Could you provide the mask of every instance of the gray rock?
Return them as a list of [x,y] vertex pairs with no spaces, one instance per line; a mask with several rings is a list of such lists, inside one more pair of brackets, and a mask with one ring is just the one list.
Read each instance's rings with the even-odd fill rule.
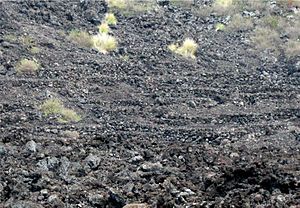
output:
[[52,206],[57,207],[64,207],[64,205],[60,198],[55,194],[52,194],[54,195],[50,195],[48,198],[48,201]]
[[25,148],[27,152],[33,153],[37,151],[36,149],[37,145],[36,142],[35,142],[32,140],[31,140],[26,143]]
[[37,163],[37,165],[41,170],[46,171],[56,171],[58,169],[59,165],[59,160],[55,157],[51,157],[49,158],[45,158],[41,160]]
[[137,163],[142,161],[145,159],[141,156],[140,155],[136,156],[132,158],[131,158],[129,162],[133,163]]
[[93,205],[96,206],[105,206],[106,202],[106,201],[105,197],[99,194],[90,194],[88,197],[89,202]]
[[93,155],[89,155],[85,160],[85,161],[89,167],[93,169],[97,168],[100,164],[101,160],[98,156]]
[[143,164],[140,166],[140,168],[141,170],[147,172],[151,172],[161,170],[163,166],[162,165],[160,162],[152,163],[148,162]]
[[0,145],[0,155],[6,155],[7,154],[7,150],[6,147],[5,147],[2,145]]

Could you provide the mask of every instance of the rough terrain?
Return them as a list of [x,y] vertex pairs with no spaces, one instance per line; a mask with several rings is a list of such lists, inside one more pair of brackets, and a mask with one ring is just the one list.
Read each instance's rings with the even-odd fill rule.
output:
[[[68,40],[66,35],[71,29],[80,28],[95,34],[98,25],[107,11],[107,3],[100,1],[41,1],[26,0],[0,2],[0,207],[24,208],[43,207],[121,207],[129,203],[145,203],[153,207],[300,207],[299,177],[300,173],[300,67],[296,61],[289,61],[282,57],[275,59],[271,55],[259,53],[248,43],[248,32],[223,33],[213,30],[218,17],[200,17],[186,8],[162,6],[151,12],[126,15],[116,13],[118,21],[112,32],[119,42],[118,50],[104,55],[91,48],[82,48]],[[60,124],[53,118],[45,118],[39,110],[40,104],[49,97],[58,97],[69,107],[77,111],[84,118],[78,123]],[[170,43],[181,40],[186,37],[192,37],[199,45],[196,60],[189,60],[173,54],[166,48]],[[16,74],[15,65],[22,57],[34,57],[41,62],[42,67],[37,74]],[[38,54],[32,55],[25,46],[14,40],[7,40],[6,35],[30,36],[41,50]]]

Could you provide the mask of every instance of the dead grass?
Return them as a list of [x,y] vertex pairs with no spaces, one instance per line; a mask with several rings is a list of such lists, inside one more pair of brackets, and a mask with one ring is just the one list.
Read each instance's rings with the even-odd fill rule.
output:
[[78,44],[79,46],[84,47],[92,47],[93,45],[93,43],[91,37],[86,31],[83,31],[75,29],[73,30],[71,30],[68,36],[69,40],[71,40],[73,42]]
[[168,46],[168,49],[175,53],[183,56],[187,58],[195,58],[196,50],[197,52],[198,45],[195,41],[190,38],[186,38],[181,46],[175,45],[177,44],[172,44]]
[[117,43],[116,39],[112,36],[106,33],[99,33],[101,34],[94,35],[92,38],[93,43],[93,47],[97,49],[99,52],[104,53],[104,54],[114,50],[117,48]]
[[36,60],[22,59],[17,63],[16,68],[17,73],[35,73],[40,67],[40,65]]
[[284,48],[285,53],[286,57],[290,59],[295,57],[300,56],[300,42],[296,40],[289,40],[286,44]]
[[278,32],[269,28],[264,28],[260,27],[255,30],[251,39],[257,49],[262,50],[267,50],[265,49],[276,51],[278,51],[278,44],[279,46],[281,42],[280,40],[280,36]]
[[81,119],[81,117],[74,111],[70,109],[64,107],[63,103],[58,99],[56,98],[52,98],[47,100],[40,106],[40,109],[46,117],[51,116],[57,116],[57,121],[61,123],[76,122],[80,121]]
[[251,19],[247,17],[243,17],[243,16],[239,14],[235,14],[231,19],[229,23],[226,28],[226,31],[244,31],[252,29],[254,27],[253,23]]
[[153,10],[156,6],[156,2],[147,0],[148,1],[140,0],[106,0],[107,3],[111,11],[112,10],[117,10],[121,12],[126,15],[130,15],[136,13],[141,13]]

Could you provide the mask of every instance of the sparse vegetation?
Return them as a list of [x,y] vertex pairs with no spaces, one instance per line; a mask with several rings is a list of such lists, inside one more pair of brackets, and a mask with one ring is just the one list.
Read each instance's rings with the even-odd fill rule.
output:
[[257,28],[254,32],[253,36],[251,39],[254,44],[255,44],[257,49],[261,50],[270,49],[268,50],[278,51],[277,45],[280,43],[280,38],[279,34],[275,31],[269,28]]
[[197,43],[193,40],[189,38],[186,38],[183,43],[182,46],[179,46],[175,44],[172,44],[168,46],[169,50],[170,50],[175,53],[179,54],[187,58],[195,58],[195,55],[198,47]]
[[36,43],[34,39],[32,37],[28,36],[22,36],[20,39],[20,43],[28,48],[33,47],[37,44]]
[[75,29],[73,30],[69,33],[69,36],[68,36],[71,41],[77,43],[79,46],[84,47],[92,47],[93,45],[93,43],[91,37],[86,31],[83,31]]
[[29,49],[32,54],[38,54],[40,52],[40,48],[39,48],[35,46],[34,46]]
[[36,60],[22,59],[17,63],[16,67],[16,71],[19,73],[33,73],[37,71],[39,69],[40,65]]
[[40,109],[46,117],[51,116],[57,116],[57,121],[61,123],[76,122],[80,121],[81,119],[81,117],[74,111],[70,109],[64,107],[63,103],[58,99],[57,98],[53,98],[48,100],[47,100],[41,105]]
[[112,13],[108,13],[107,15],[106,13],[105,19],[105,23],[107,23],[109,25],[116,25],[117,24],[117,20],[114,14]]
[[218,14],[218,15],[222,15],[230,13],[234,13],[236,10],[236,5],[234,0],[215,0],[213,4],[212,5],[212,10]]
[[3,38],[5,41],[12,42],[17,42],[18,40],[17,36],[10,34],[6,35],[4,35]]
[[117,42],[115,38],[112,36],[108,34],[104,33],[99,33],[101,34],[94,35],[92,39],[93,41],[93,47],[95,48],[102,53],[106,53],[115,50],[117,46]]
[[107,3],[110,9],[113,10],[117,9],[117,10],[122,12],[124,14],[129,14],[143,12],[151,10],[155,7],[156,4],[155,1],[146,1],[128,0],[106,0]]
[[285,49],[285,54],[287,57],[288,58],[293,58],[297,56],[300,56],[300,42],[296,40],[289,40],[285,46],[284,51]]
[[126,0],[106,0],[107,3],[110,8],[125,9],[126,7]]
[[226,30],[229,31],[245,31],[250,29],[254,27],[254,26],[250,18],[244,17],[243,16],[239,14],[235,14],[232,18],[228,25],[227,24]]

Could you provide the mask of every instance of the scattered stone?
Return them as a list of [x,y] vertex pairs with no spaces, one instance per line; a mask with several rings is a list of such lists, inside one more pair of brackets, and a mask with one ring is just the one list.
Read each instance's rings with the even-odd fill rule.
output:
[[163,166],[162,165],[160,162],[152,163],[148,162],[143,164],[142,164],[140,168],[141,170],[147,172],[151,172],[161,170]]
[[52,206],[57,207],[64,207],[64,204],[60,198],[55,194],[52,195],[51,195],[48,197],[48,201]]
[[78,131],[73,131],[67,130],[65,131],[64,131],[60,134],[64,137],[66,137],[72,139],[77,139],[81,136],[80,135]]
[[130,159],[129,162],[133,163],[137,163],[142,161],[145,159],[141,156],[139,155],[137,156],[136,156]]
[[35,143],[33,140],[31,140],[27,142],[25,146],[26,151],[29,152],[33,153],[37,151],[36,147],[37,147],[36,141]]
[[5,147],[2,145],[0,145],[0,155],[6,155],[7,154],[7,150],[6,147]]
[[102,195],[98,194],[89,194],[88,199],[91,204],[95,206],[103,206],[103,208],[106,204],[107,199],[104,199],[106,198]]
[[101,159],[97,156],[93,155],[89,155],[85,160],[85,161],[87,164],[91,169],[95,169],[100,165]]

